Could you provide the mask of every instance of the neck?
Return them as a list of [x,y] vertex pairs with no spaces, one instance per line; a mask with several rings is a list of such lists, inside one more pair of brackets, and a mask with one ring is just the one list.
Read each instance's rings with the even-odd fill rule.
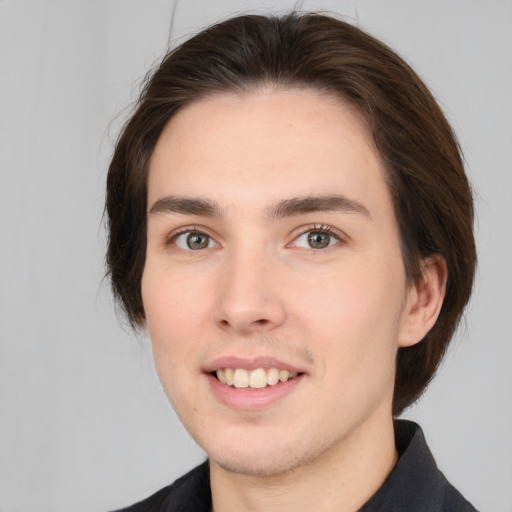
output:
[[214,461],[210,461],[210,471],[213,512],[237,512],[241,511],[262,512],[303,512],[314,510],[320,512],[354,512],[360,509],[380,487],[395,465],[397,460],[392,419],[384,425],[362,426],[350,438],[346,438],[314,459],[284,474],[263,477],[229,472],[221,468]]

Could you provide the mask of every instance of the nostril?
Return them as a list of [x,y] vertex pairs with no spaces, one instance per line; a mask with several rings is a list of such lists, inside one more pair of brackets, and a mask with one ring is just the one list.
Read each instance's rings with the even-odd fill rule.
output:
[[[258,325],[267,325],[269,322],[269,320],[265,319],[260,319],[252,322],[253,324]],[[229,327],[230,323],[228,320],[224,319],[222,319],[221,321],[220,319],[220,324],[227,327],[228,325]]]
[[235,322],[231,322],[227,319],[223,319],[219,320],[219,326],[224,329],[237,328],[241,328],[245,330],[246,329],[250,331],[256,329],[256,330],[268,327],[272,322],[268,319],[263,318],[257,320],[251,321],[243,326],[244,325],[239,325]]

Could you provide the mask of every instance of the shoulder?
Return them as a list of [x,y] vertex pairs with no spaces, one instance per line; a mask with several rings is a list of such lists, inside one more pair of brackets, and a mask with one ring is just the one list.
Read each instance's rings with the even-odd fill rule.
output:
[[178,512],[182,511],[193,512],[204,512],[209,511],[211,503],[211,498],[209,482],[209,469],[208,462],[205,462],[178,479],[170,485],[163,488],[149,497],[133,505],[116,511],[117,512]]
[[438,468],[425,440],[422,430],[418,425],[410,421],[398,420],[395,424],[395,440],[399,458],[397,464],[380,489],[361,510],[365,512],[375,512],[383,510],[391,512],[477,512],[475,508],[450,484],[444,475]]
[[456,489],[445,479],[443,474],[446,483],[442,506],[440,510],[448,512],[454,511],[461,512],[478,512],[472,504],[464,498],[460,492]]

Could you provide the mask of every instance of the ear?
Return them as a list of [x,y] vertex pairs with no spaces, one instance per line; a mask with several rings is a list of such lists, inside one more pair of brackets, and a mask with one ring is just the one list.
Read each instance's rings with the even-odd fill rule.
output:
[[405,307],[402,314],[398,345],[402,347],[409,347],[420,342],[435,324],[441,310],[445,295],[447,276],[447,270],[445,260],[439,255],[433,255],[422,261],[422,277],[420,282],[412,284],[407,293]]

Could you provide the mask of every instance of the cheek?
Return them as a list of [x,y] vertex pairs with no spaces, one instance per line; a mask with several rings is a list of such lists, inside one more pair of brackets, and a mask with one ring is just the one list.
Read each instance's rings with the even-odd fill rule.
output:
[[190,399],[191,379],[196,378],[196,373],[189,370],[198,367],[195,363],[201,348],[202,330],[199,324],[199,318],[198,309],[201,305],[193,286],[185,280],[178,280],[175,276],[160,272],[153,272],[151,268],[145,270],[142,281],[142,292],[143,302],[146,318],[146,327],[151,343],[155,366],[161,382],[170,401],[177,414],[182,418],[186,416]]
[[397,348],[398,320],[402,306],[402,278],[400,272],[392,272],[386,271],[368,272],[369,265],[357,269],[353,267],[347,272],[341,271],[323,280],[324,286],[312,287],[306,283],[294,295],[301,298],[294,315],[301,326],[301,330],[308,333],[309,342],[325,354],[325,363],[327,367],[331,361],[345,369],[346,374],[353,374],[358,379],[379,367],[391,367],[382,363],[387,360],[393,364]]
[[[362,279],[360,275],[358,279],[345,279],[337,285],[329,286],[323,296],[318,294],[312,295],[303,309],[306,320],[302,327],[321,362],[321,375],[322,385],[330,389],[330,400],[346,411],[371,409],[377,406],[385,396],[390,399],[394,383],[395,363],[397,347],[397,323],[395,319],[400,309],[400,300],[393,300],[392,294],[380,289],[372,279]],[[333,409],[333,422],[339,421],[336,416],[339,411]]]
[[[315,279],[303,279],[300,285],[293,295],[300,306],[301,314],[311,322],[316,322],[328,329],[329,325],[334,329],[340,329],[340,334],[355,328],[367,327],[369,329],[389,317],[390,310],[395,310],[401,302],[402,289],[400,276],[386,270],[370,272],[371,265],[347,265],[346,268],[320,276]],[[373,318],[373,322],[366,321]]]
[[192,283],[185,279],[178,279],[174,276],[159,272],[153,272],[149,269],[144,272],[141,285],[143,302],[146,319],[146,328],[151,341],[156,365],[160,373],[160,365],[168,366],[189,363],[197,350],[197,342],[202,322],[200,318],[205,316],[201,312],[204,308],[205,296],[199,293]]

